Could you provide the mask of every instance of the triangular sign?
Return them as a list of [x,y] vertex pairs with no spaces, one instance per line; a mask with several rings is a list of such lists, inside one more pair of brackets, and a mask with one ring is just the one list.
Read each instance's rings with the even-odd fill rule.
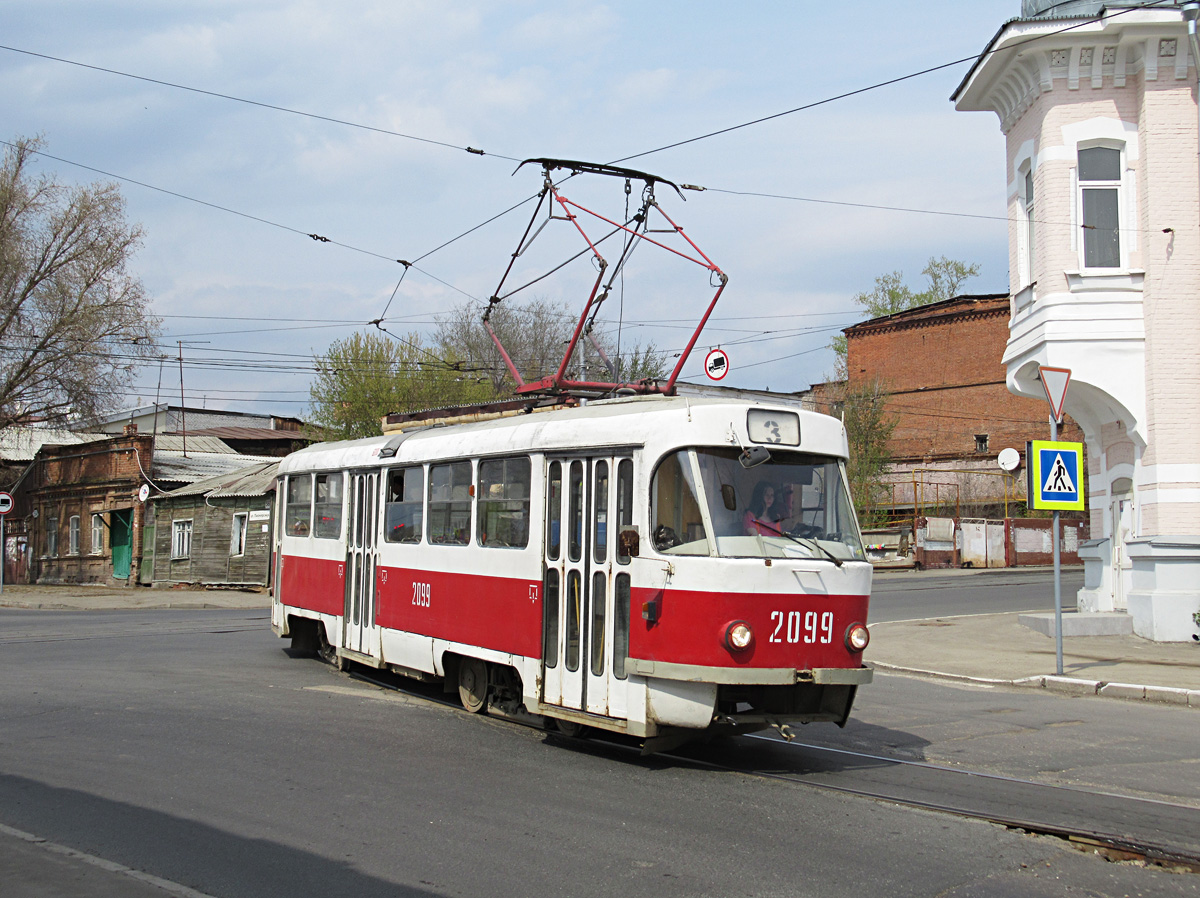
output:
[[1061,423],[1063,415],[1063,406],[1067,389],[1071,375],[1071,369],[1047,367],[1039,367],[1039,374],[1045,390],[1047,398],[1051,406],[1054,420]]
[[1077,492],[1069,471],[1063,460],[1062,454],[1058,453],[1047,475],[1042,493],[1073,494]]

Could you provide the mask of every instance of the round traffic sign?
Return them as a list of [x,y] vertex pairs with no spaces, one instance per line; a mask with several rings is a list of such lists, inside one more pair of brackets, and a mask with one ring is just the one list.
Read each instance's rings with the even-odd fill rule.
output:
[[728,373],[729,365],[729,360],[727,355],[724,350],[718,348],[710,351],[706,357],[705,362],[705,372],[710,379],[716,380],[720,380]]
[[13,499],[10,493],[0,491],[0,515],[5,515],[11,511],[13,507]]

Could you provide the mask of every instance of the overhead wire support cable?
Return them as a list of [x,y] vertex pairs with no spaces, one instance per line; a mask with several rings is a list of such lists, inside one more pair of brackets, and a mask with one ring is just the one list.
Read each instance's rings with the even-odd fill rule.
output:
[[[907,81],[942,70],[978,60],[984,55],[990,55],[1001,50],[997,48],[982,54],[975,54],[929,67],[779,112],[637,153],[618,158],[609,163],[610,166],[662,152],[760,124]],[[1047,34],[1035,35],[1004,47],[1004,52],[1035,41],[1057,36],[1096,23],[1145,9],[1155,8],[1178,9],[1174,0],[1148,0],[1129,7],[1105,12]],[[699,189],[692,185],[683,185],[690,189]]]
[[493,157],[509,161],[520,161],[515,157],[494,153],[488,153],[481,149],[414,135],[333,117],[182,84],[135,74],[6,45],[0,45],[0,49],[24,55],[135,80],[147,83],[257,107],[366,131],[462,151],[472,155]]

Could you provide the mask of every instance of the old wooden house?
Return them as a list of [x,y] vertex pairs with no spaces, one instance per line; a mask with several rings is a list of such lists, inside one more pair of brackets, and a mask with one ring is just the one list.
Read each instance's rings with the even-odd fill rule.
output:
[[157,587],[185,584],[215,586],[265,587],[269,584],[272,511],[277,461],[259,462],[234,472],[208,477],[154,498],[153,556],[151,560],[151,582]]

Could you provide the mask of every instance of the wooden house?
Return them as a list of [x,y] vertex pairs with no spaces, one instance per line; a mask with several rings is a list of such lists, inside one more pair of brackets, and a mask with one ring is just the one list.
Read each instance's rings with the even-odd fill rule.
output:
[[269,584],[273,496],[278,461],[257,462],[234,472],[215,475],[163,494],[151,500],[154,507],[153,555],[150,561],[152,586],[159,587],[181,584],[240,587],[265,587]]

